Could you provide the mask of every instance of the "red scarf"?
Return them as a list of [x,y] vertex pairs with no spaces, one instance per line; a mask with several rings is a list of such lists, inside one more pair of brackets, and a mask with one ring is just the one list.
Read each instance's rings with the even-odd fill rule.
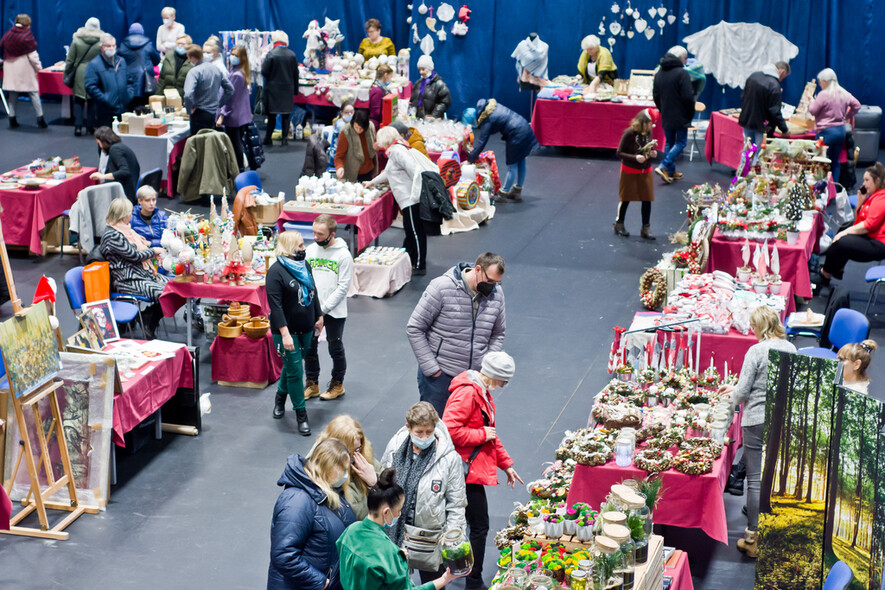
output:
[[5,58],[13,58],[29,54],[37,49],[37,44],[29,27],[23,27],[15,26],[7,31],[0,40],[0,44]]
[[412,148],[411,147],[406,141],[402,139],[398,139],[388,147],[385,151],[385,152],[388,156],[389,157],[390,150],[396,145],[401,145],[407,148],[408,149]]

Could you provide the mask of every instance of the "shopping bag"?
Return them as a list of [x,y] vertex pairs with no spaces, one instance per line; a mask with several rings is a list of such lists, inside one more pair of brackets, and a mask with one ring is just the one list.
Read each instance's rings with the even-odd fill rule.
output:
[[92,302],[110,299],[110,287],[109,262],[94,262],[84,267],[83,274],[83,278],[86,302]]
[[834,219],[840,226],[853,223],[855,219],[855,213],[850,203],[847,192],[843,187],[836,195],[835,200],[835,207],[833,213]]

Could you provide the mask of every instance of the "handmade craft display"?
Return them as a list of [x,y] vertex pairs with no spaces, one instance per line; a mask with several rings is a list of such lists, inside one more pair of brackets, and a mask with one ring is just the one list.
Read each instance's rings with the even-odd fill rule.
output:
[[410,118],[403,121],[408,127],[417,129],[424,139],[425,145],[428,152],[442,153],[448,151],[459,152],[459,147],[467,145],[472,129],[459,121],[448,119],[433,119],[435,120]]
[[408,77],[408,50],[401,50],[399,56],[380,55],[366,60],[360,53],[344,52],[340,55],[330,54],[324,57],[325,68],[319,69],[312,66],[300,66],[299,71],[299,92],[305,96],[314,96],[324,98],[330,103],[340,107],[344,101],[368,101],[370,91],[376,78],[377,67],[388,64],[394,71],[394,75],[387,85],[388,92],[398,93],[410,84]]
[[405,248],[386,247],[370,246],[358,255],[353,261],[358,264],[372,264],[384,266],[391,266],[404,256],[408,256]]
[[371,205],[382,193],[381,189],[364,187],[361,183],[353,183],[339,180],[331,172],[324,172],[320,177],[304,176],[300,178],[296,187],[296,203],[328,203],[359,206],[358,207]]
[[80,172],[81,166],[78,157],[64,159],[57,156],[49,159],[35,159],[31,163],[0,175],[0,190],[8,190],[22,188],[32,190],[38,189],[42,186],[56,184]]

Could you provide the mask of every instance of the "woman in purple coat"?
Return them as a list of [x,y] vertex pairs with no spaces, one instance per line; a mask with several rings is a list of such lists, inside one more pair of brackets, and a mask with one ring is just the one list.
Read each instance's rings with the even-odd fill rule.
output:
[[376,130],[380,129],[382,120],[383,100],[385,96],[391,92],[388,86],[393,77],[393,71],[387,64],[381,64],[376,71],[376,78],[370,91],[369,98],[369,111],[370,119],[375,125]]
[[239,170],[244,171],[242,138],[244,130],[254,120],[249,99],[251,81],[249,61],[246,48],[240,44],[232,48],[230,55],[231,67],[229,71],[229,79],[234,88],[234,93],[231,99],[218,110],[217,127],[223,126],[232,143]]

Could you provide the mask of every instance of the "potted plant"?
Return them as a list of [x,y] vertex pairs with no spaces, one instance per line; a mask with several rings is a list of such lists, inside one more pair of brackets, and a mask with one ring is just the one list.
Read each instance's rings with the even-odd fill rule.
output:
[[787,244],[794,245],[798,243],[800,233],[796,224],[794,222],[789,224],[786,231]]
[[779,295],[781,291],[782,285],[782,280],[780,274],[769,274],[768,278],[769,284],[769,293],[773,295]]
[[592,540],[594,535],[593,530],[596,517],[596,513],[592,511],[583,513],[575,520],[576,530],[576,535],[581,542],[588,542]]
[[544,515],[545,529],[545,534],[548,538],[557,539],[563,536],[564,530],[563,520],[564,520],[563,516],[555,513],[554,513]]
[[564,533],[567,535],[574,535],[576,527],[576,519],[580,516],[580,512],[573,506],[566,509],[565,514],[562,515],[564,519],[563,523],[564,527]]
[[651,385],[647,391],[646,402],[649,407],[653,407],[657,405],[658,401],[658,387],[655,385]]
[[670,404],[676,396],[676,391],[672,387],[668,387],[663,389],[663,391],[659,392],[659,396],[661,404],[664,408],[669,407]]
[[633,374],[633,367],[628,364],[623,364],[616,368],[616,373],[618,377],[621,381],[631,381]]

